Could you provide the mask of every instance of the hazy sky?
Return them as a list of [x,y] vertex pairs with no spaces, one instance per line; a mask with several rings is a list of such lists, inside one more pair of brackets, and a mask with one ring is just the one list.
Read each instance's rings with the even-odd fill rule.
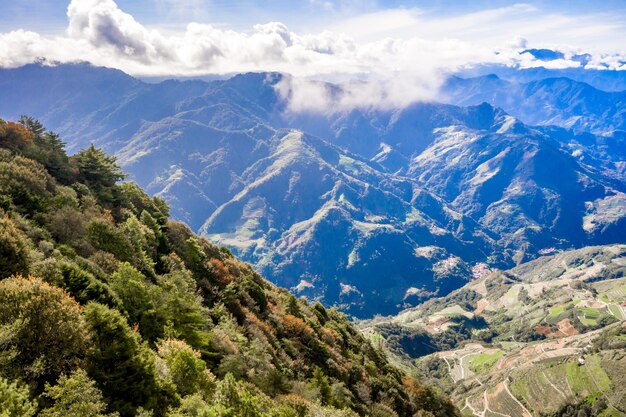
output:
[[[369,90],[359,83],[354,102],[365,99],[362,94],[388,97],[394,105],[432,95],[446,73],[478,64],[503,64],[523,67],[542,66],[560,68],[581,66],[572,56],[579,53],[590,53],[594,58],[586,65],[590,68],[626,69],[626,1],[545,1],[521,3],[502,1],[418,1],[412,2],[364,0],[243,1],[227,0],[68,0],[0,0],[0,67],[14,67],[41,60],[59,62],[89,61],[95,64],[118,68],[138,76],[187,76],[255,71],[281,71],[305,78],[376,81]],[[528,48],[549,48],[564,51],[565,57],[545,63],[524,52]],[[303,101],[313,92],[302,86]]]
[[[499,0],[486,1],[472,0],[429,1],[321,0],[290,1],[286,0],[253,1],[221,0],[117,0],[117,5],[146,26],[182,28],[190,22],[206,23],[238,30],[249,30],[254,24],[281,21],[296,31],[317,31],[338,25],[346,20],[360,15],[395,9],[420,9],[426,18],[456,17],[485,10],[501,8],[521,3],[537,8],[537,16],[546,14],[564,16],[584,20],[576,25],[621,23],[623,29],[626,15],[626,3],[622,0],[606,0],[595,2],[584,0],[565,0],[518,2]],[[0,22],[0,32],[25,29],[47,34],[61,33],[67,26],[67,12],[68,0],[0,0],[3,12]],[[616,39],[607,37],[612,44]]]

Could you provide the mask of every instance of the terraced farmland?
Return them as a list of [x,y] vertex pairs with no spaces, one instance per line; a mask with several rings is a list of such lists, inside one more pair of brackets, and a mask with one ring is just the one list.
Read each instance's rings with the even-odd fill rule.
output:
[[619,320],[626,320],[626,312],[623,307],[617,304],[613,303],[608,303],[608,308],[611,314]]
[[486,409],[492,413],[487,415],[494,415],[500,417],[505,416],[509,416],[532,417],[532,415],[510,392],[505,382],[500,382],[494,390],[489,390],[485,391],[484,397]]
[[571,357],[565,361],[551,361],[539,363],[532,367],[512,374],[513,381],[510,386],[512,393],[531,409],[536,414],[551,412],[556,406],[570,402],[575,402],[588,398],[599,398],[613,392],[614,386],[609,376],[602,366],[600,354],[593,354],[584,359],[584,364],[580,364],[577,357]]
[[[600,398],[601,417],[626,416],[626,306],[620,305],[626,301],[626,245],[614,245],[567,252],[528,263],[508,271],[498,271],[469,283],[461,289],[443,298],[431,300],[394,318],[367,323],[373,328],[386,322],[396,323],[406,328],[424,329],[434,343],[441,343],[443,350],[414,360],[409,364],[433,384],[437,384],[449,394],[465,415],[511,417],[550,415],[562,406],[586,402],[590,404]],[[457,343],[455,348],[450,339]]]
[[474,355],[469,357],[468,363],[469,367],[473,372],[478,373],[484,372],[490,370],[494,364],[500,357],[504,355],[504,351],[498,351],[491,353],[486,353]]

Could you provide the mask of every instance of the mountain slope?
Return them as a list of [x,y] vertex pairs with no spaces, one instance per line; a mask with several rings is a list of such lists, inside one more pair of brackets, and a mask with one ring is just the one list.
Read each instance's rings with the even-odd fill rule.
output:
[[[430,246],[437,248],[438,256],[477,261],[492,251],[490,238],[477,224],[450,210],[444,203],[420,190],[411,190],[411,183],[375,170],[368,163],[316,139],[293,130],[277,140],[269,157],[260,160],[247,170],[241,178],[246,185],[233,199],[219,207],[200,230],[211,239],[234,248],[270,276],[283,277],[282,282],[289,286],[304,285],[309,296],[323,296],[325,300],[342,300],[346,298],[357,305],[348,310],[356,314],[361,303],[376,303],[379,311],[393,311],[410,288],[420,288],[427,292],[438,290],[447,292],[461,284],[469,276],[435,275],[429,266],[434,262],[428,255],[415,253],[419,247]],[[405,196],[406,191],[425,194],[419,198],[431,201],[428,213],[420,211],[420,205]],[[385,275],[388,287],[382,292],[379,281]],[[446,228],[459,231],[452,234]],[[367,312],[374,311],[367,305]]]
[[552,247],[582,246],[605,240],[619,242],[618,236],[625,227],[622,216],[613,214],[614,206],[621,207],[625,204],[624,184],[604,176],[593,168],[582,164],[565,150],[557,141],[526,127],[510,116],[500,115],[494,118],[493,128],[486,132],[453,126],[436,130],[434,144],[411,161],[408,175],[416,177],[425,188],[449,201],[456,210],[476,220],[487,229],[500,235],[502,248],[512,248],[511,257],[519,262],[544,249]]
[[45,415],[75,415],[75,409],[95,410],[106,415],[175,417],[196,415],[297,416],[411,416],[424,410],[439,416],[457,415],[453,406],[428,387],[408,377],[389,364],[384,355],[361,336],[342,313],[300,300],[269,282],[229,252],[192,233],[184,224],[168,219],[169,208],[161,199],[148,197],[135,183],[117,183],[123,176],[114,159],[93,146],[68,158],[59,139],[31,119],[22,124],[0,121],[0,332],[5,353],[0,361],[0,390],[11,402],[15,397],[28,408],[28,417],[41,410]]

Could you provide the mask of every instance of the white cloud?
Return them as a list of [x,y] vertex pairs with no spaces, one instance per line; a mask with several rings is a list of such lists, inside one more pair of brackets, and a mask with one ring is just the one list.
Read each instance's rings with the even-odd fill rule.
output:
[[[593,37],[610,35],[623,26],[615,23],[601,24],[591,16],[582,25],[566,15],[541,16],[536,8],[523,4],[452,17],[436,18],[419,9],[395,9],[363,15],[347,20],[340,26],[319,33],[297,34],[279,21],[255,25],[250,32],[234,31],[199,23],[189,23],[183,32],[167,33],[146,27],[119,8],[113,0],[72,0],[67,10],[68,26],[65,36],[50,37],[22,30],[0,34],[0,66],[15,67],[43,58],[63,62],[83,60],[99,65],[114,66],[134,75],[189,76],[213,73],[222,74],[250,71],[277,71],[293,74],[296,78],[286,78],[279,86],[281,93],[290,100],[292,110],[322,110],[372,106],[395,107],[434,97],[446,73],[475,64],[498,63],[528,67],[541,65],[562,68],[581,65],[570,59],[578,45],[558,45],[566,54],[566,58],[549,62],[538,61],[530,54],[519,54],[529,45],[538,45],[533,39],[554,32],[565,33],[572,40],[578,32]],[[590,65],[595,68],[623,69],[624,55],[604,53],[595,53]],[[341,93],[327,91],[325,86],[309,79],[347,80]],[[317,7],[339,7],[336,2],[310,0]],[[191,7],[199,3],[193,0],[158,0],[163,1],[182,1]],[[623,43],[623,36],[613,36]]]

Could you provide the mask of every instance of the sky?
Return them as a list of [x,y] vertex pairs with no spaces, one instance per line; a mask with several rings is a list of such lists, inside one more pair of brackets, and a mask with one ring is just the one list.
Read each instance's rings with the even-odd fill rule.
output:
[[[543,66],[553,68],[579,67],[581,63],[572,58],[575,54],[588,53],[592,56],[587,68],[626,70],[626,2],[613,0],[594,2],[575,0],[534,1],[530,2],[449,0],[403,2],[396,0],[241,0],[0,0],[0,67],[15,67],[34,62],[85,62],[117,68],[135,76],[197,76],[255,71],[278,71],[294,75],[298,79],[283,87],[294,103],[309,101],[316,87],[312,79],[351,82],[354,87],[345,97],[346,106],[372,97],[393,106],[432,96],[447,73],[482,64],[500,64],[524,67]],[[529,48],[548,48],[564,51],[564,58],[545,62],[523,52]]]

